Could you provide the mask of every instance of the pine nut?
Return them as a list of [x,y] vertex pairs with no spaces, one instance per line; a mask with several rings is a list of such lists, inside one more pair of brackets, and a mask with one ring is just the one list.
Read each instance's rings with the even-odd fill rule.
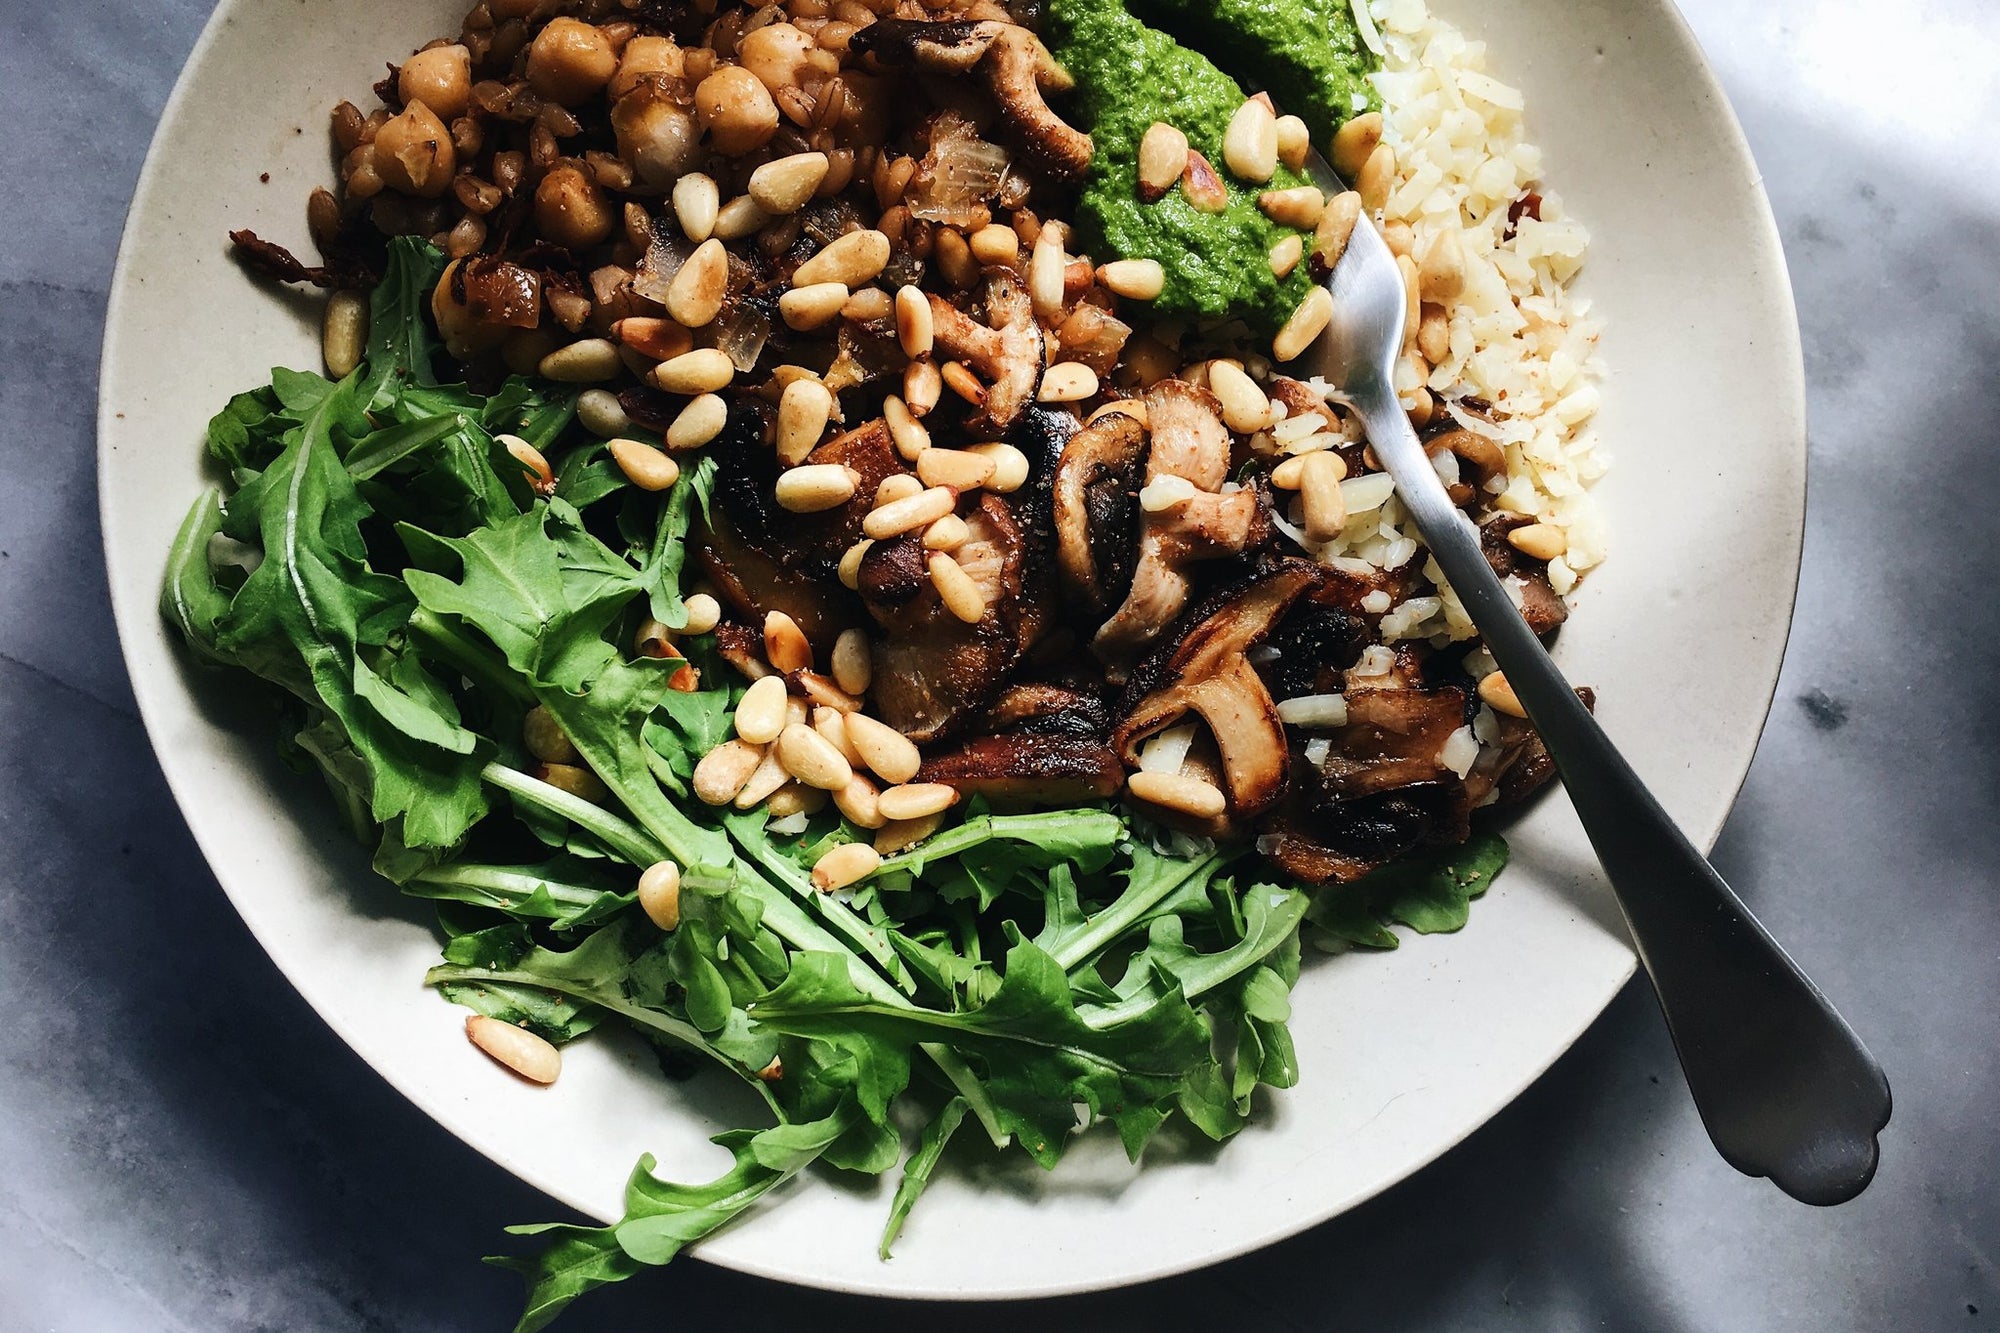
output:
[[323,359],[330,378],[343,379],[359,365],[365,355],[368,329],[369,309],[367,300],[361,293],[342,290],[331,294],[324,309],[322,327],[322,345]]
[[1296,360],[1324,333],[1333,316],[1332,296],[1325,288],[1315,287],[1307,295],[1275,338],[1273,346],[1274,358],[1281,363]]
[[628,349],[656,361],[667,361],[692,349],[693,343],[692,333],[674,320],[648,316],[635,316],[617,320],[612,327],[613,336]]
[[938,448],[930,448],[918,455],[915,464],[917,479],[926,487],[947,487],[961,492],[976,489],[991,478],[996,469],[994,461],[968,451]]
[[783,293],[779,298],[780,313],[788,327],[800,332],[816,330],[839,316],[850,298],[850,291],[844,283],[830,282],[797,287]]
[[1536,523],[1511,530],[1506,536],[1511,546],[1534,559],[1549,561],[1563,555],[1567,549],[1567,536],[1560,528],[1550,524]]
[[865,539],[850,546],[843,554],[837,566],[837,575],[841,584],[851,591],[858,590],[859,568],[873,542]]
[[604,338],[589,338],[580,340],[550,352],[541,359],[537,370],[542,377],[564,383],[599,383],[617,378],[623,367],[614,344]]
[[1278,160],[1278,139],[1276,117],[1267,102],[1252,98],[1237,109],[1225,132],[1223,151],[1225,163],[1233,174],[1248,182],[1261,184],[1270,180],[1275,173]]
[[921,766],[921,754],[917,746],[904,735],[883,723],[862,713],[854,713],[845,718],[847,734],[869,769],[890,784],[905,783],[915,776]]
[[970,289],[979,281],[979,265],[966,238],[959,232],[950,228],[940,228],[935,234],[935,257],[939,273],[953,286],[962,290]]
[[875,287],[864,287],[854,291],[840,312],[844,319],[863,324],[884,323],[893,317],[894,299],[890,293]]
[[1497,712],[1519,719],[1527,719],[1528,715],[1514,689],[1501,672],[1496,671],[1482,678],[1478,683],[1477,692],[1481,700]]
[[698,244],[706,242],[714,235],[720,207],[719,189],[711,177],[701,173],[688,173],[675,182],[672,194],[672,203],[676,218],[685,236]]
[[859,711],[862,701],[843,690],[827,676],[815,670],[803,670],[793,674],[790,678],[808,703],[822,709],[832,709],[844,714]]
[[766,659],[775,670],[783,674],[811,669],[812,664],[812,649],[806,636],[793,618],[782,611],[773,611],[766,614],[763,630]]
[[1396,168],[1394,152],[1385,142],[1374,147],[1354,181],[1364,210],[1372,216],[1386,206],[1389,191],[1393,186]]
[[573,763],[579,758],[578,752],[554,716],[547,708],[538,705],[528,711],[523,720],[523,741],[530,753],[543,763]]
[[1350,119],[1338,128],[1332,142],[1331,165],[1343,179],[1351,182],[1356,179],[1381,140],[1384,128],[1383,117],[1379,112],[1368,112]]
[[942,552],[930,554],[927,563],[931,580],[945,606],[955,617],[968,624],[978,623],[986,614],[987,607],[984,595],[972,579],[951,555]]
[[609,790],[598,776],[588,768],[575,764],[545,763],[538,766],[534,775],[542,781],[572,795],[593,803],[601,803],[609,797]]
[[972,372],[962,363],[954,361],[942,365],[940,373],[943,383],[959,397],[975,407],[985,406],[987,392],[984,386]]
[[763,749],[734,738],[713,749],[698,762],[692,776],[692,787],[698,799],[711,806],[729,805],[740,793],[764,759]]
[[872,280],[886,267],[891,255],[891,242],[883,232],[875,230],[860,230],[841,236],[796,269],[792,279],[795,286],[807,286],[827,282],[842,282],[852,289]]
[[997,494],[1012,494],[1027,482],[1030,469],[1029,459],[1020,449],[1010,444],[994,442],[971,445],[966,452],[990,459],[994,462],[994,471],[984,484],[986,489]]
[[1259,197],[1259,209],[1274,222],[1304,230],[1315,229],[1323,216],[1326,204],[1325,194],[1312,185],[1265,191]]
[[1269,257],[1270,266],[1274,275],[1281,280],[1290,276],[1302,260],[1304,251],[1303,239],[1294,233],[1283,237],[1272,246]]
[[845,728],[845,715],[850,711],[831,705],[825,705],[814,708],[812,723],[815,730],[841,753],[852,767],[866,766],[847,736]]
[[831,165],[827,153],[814,151],[785,156],[761,165],[752,172],[747,185],[747,193],[764,211],[775,216],[788,216],[803,208],[826,178]]
[[912,414],[921,419],[935,409],[941,399],[943,384],[941,373],[935,363],[927,358],[911,362],[904,371],[903,396]]
[[555,481],[552,469],[546,458],[537,448],[521,437],[508,434],[503,434],[496,437],[514,460],[526,471],[531,487],[539,494],[547,495],[553,493]]
[[754,681],[739,701],[734,714],[734,728],[738,737],[748,744],[762,746],[776,740],[786,725],[788,693],[783,676],[773,675]]
[[1064,307],[1064,272],[1067,260],[1056,224],[1045,222],[1031,252],[1028,279],[1031,302],[1038,317],[1052,325],[1060,320]]
[[[1307,454],[1298,454],[1287,457],[1277,464],[1271,474],[1272,484],[1279,489],[1289,491],[1299,491],[1303,485],[1306,459],[1315,455]],[[1319,451],[1326,457],[1332,460],[1332,473],[1336,482],[1343,480],[1347,477],[1347,466],[1340,456],[1329,451]],[[1326,465],[1317,465],[1324,469]]]
[[484,1053],[522,1078],[545,1086],[554,1082],[560,1074],[561,1057],[558,1049],[542,1037],[528,1030],[486,1015],[475,1014],[467,1018],[465,1028],[468,1039]]
[[686,623],[679,633],[690,636],[700,636],[713,632],[721,620],[721,606],[715,597],[706,593],[696,593],[686,598],[683,603],[686,616]]
[[793,779],[784,766],[774,746],[765,748],[757,767],[731,803],[736,810],[752,810],[765,802]]
[[1347,514],[1341,483],[1343,468],[1337,455],[1324,451],[1303,455],[1300,459],[1300,495],[1303,504],[1306,536],[1317,543],[1329,542],[1338,536],[1345,525]]
[[689,396],[718,392],[729,387],[735,377],[735,367],[729,356],[717,348],[703,348],[690,351],[663,363],[656,368],[653,376],[655,384],[665,392]]
[[728,254],[721,240],[712,237],[700,245],[683,264],[670,283],[666,296],[666,307],[674,320],[688,329],[702,329],[715,320],[728,294]]
[[884,400],[884,418],[898,454],[907,462],[916,462],[932,446],[928,429],[918,421],[907,405],[898,397],[891,395]]
[[1228,807],[1226,797],[1218,787],[1200,778],[1176,773],[1143,772],[1132,773],[1127,781],[1127,790],[1133,797],[1164,809],[1201,819],[1212,819],[1222,816]]
[[1045,372],[1037,395],[1038,401],[1046,403],[1080,402],[1096,395],[1099,389],[1098,377],[1090,367],[1080,362],[1063,362],[1049,367]]
[[678,463],[663,451],[640,441],[622,438],[609,441],[608,450],[614,462],[629,481],[641,490],[655,492],[667,490],[677,482],[681,471]]
[[879,810],[878,788],[865,776],[856,772],[845,787],[833,794],[833,800],[836,807],[849,822],[860,828],[871,830],[882,828],[886,822]]
[[1115,260],[1097,269],[1097,280],[1107,290],[1118,296],[1133,300],[1150,301],[1158,298],[1164,287],[1165,275],[1163,266],[1155,259]]
[[713,237],[727,241],[745,239],[762,230],[773,219],[747,194],[731,200],[720,208],[712,228]]
[[1215,168],[1201,152],[1191,150],[1188,156],[1188,165],[1180,185],[1191,206],[1202,213],[1221,214],[1228,206],[1227,190]]
[[1386,223],[1381,229],[1383,240],[1393,255],[1414,257],[1415,241],[1414,230],[1408,222],[1398,219]]
[[1156,121],[1147,130],[1142,138],[1137,157],[1138,192],[1143,202],[1155,202],[1180,182],[1189,165],[1189,142],[1186,135],[1176,127]]
[[956,506],[956,494],[949,489],[934,488],[874,509],[865,517],[863,525],[864,533],[870,538],[882,540],[921,528],[952,512]]
[[726,401],[716,394],[704,394],[694,399],[678,414],[666,433],[665,440],[668,449],[677,452],[693,450],[710,443],[720,435],[727,425],[729,408]]
[[1405,315],[1404,338],[1408,341],[1413,341],[1420,325],[1421,313],[1420,274],[1416,262],[1408,256],[1397,256],[1396,263],[1403,281],[1405,293]]
[[1362,199],[1358,193],[1350,190],[1335,196],[1328,204],[1320,220],[1314,239],[1312,272],[1315,278],[1323,280],[1335,270],[1347,247],[1362,210]]
[[1462,243],[1456,231],[1446,230],[1437,234],[1420,265],[1420,287],[1423,299],[1449,306],[1463,294],[1465,282],[1465,263]]
[[827,427],[834,406],[832,394],[819,380],[797,379],[786,386],[780,397],[777,426],[776,450],[779,463],[795,469],[816,448]]
[[948,515],[925,528],[921,543],[925,549],[949,552],[955,551],[969,540],[970,530],[964,520],[954,515]]
[[1302,171],[1311,151],[1311,132],[1305,121],[1296,115],[1286,115],[1278,118],[1276,124],[1277,148],[1279,160],[1295,171]]
[[814,886],[823,892],[830,892],[847,887],[871,875],[880,868],[882,857],[873,847],[865,843],[849,843],[835,848],[821,856],[812,869],[811,876]]
[[799,724],[785,726],[777,742],[777,752],[787,771],[798,780],[822,791],[837,791],[845,787],[854,775],[851,765],[833,745],[810,726]]
[[927,488],[913,473],[891,473],[878,485],[873,506],[878,508],[920,494]]
[[957,803],[958,793],[954,787],[940,783],[923,783],[893,786],[881,791],[878,800],[878,808],[884,819],[897,821],[917,819],[941,813]]
[[1266,428],[1270,424],[1271,404],[1269,399],[1245,371],[1232,362],[1219,360],[1211,363],[1209,370],[1209,389],[1220,402],[1224,422],[1235,432],[1247,435]]
[[828,800],[828,792],[805,785],[795,780],[787,783],[771,796],[765,806],[773,821],[799,814],[814,814],[824,808]]
[[1425,360],[1435,365],[1444,363],[1451,355],[1451,335],[1449,318],[1441,307],[1427,304],[1423,308],[1417,334],[1417,346]]
[[990,224],[974,232],[968,241],[972,255],[982,266],[1013,266],[1019,262],[1020,238],[1013,228],[998,224]]
[[880,854],[886,856],[905,851],[923,842],[935,833],[943,822],[943,815],[933,815],[915,820],[887,822],[876,834],[873,847]]
[[632,424],[615,393],[601,389],[588,389],[579,394],[576,403],[578,421],[586,430],[600,438],[615,438],[630,431]]
[[935,345],[934,317],[927,295],[915,285],[906,285],[897,291],[895,309],[899,342],[905,354],[913,361],[929,356]]
[[664,932],[672,932],[677,929],[680,919],[681,869],[673,860],[662,860],[648,867],[640,876],[637,887],[637,897],[641,909],[653,924]]
[[859,629],[849,629],[839,634],[832,652],[831,665],[832,674],[840,688],[857,697],[866,694],[872,679],[872,652],[866,632]]

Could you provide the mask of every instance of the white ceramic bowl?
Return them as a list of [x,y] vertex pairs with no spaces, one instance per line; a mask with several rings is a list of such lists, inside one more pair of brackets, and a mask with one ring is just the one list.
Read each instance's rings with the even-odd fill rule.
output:
[[[279,967],[349,1044],[416,1103],[508,1170],[588,1213],[613,1218],[633,1160],[650,1150],[670,1177],[708,1179],[725,1159],[706,1139],[756,1110],[714,1082],[669,1085],[637,1042],[593,1039],[573,1049],[553,1090],[526,1088],[468,1048],[459,1012],[420,985],[438,947],[419,907],[401,901],[327,815],[321,789],[278,765],[265,719],[234,704],[232,684],[188,669],[153,609],[169,540],[203,481],[199,445],[205,420],[234,392],[264,382],[272,364],[318,365],[311,306],[252,284],[225,256],[225,232],[243,225],[303,249],[306,190],[329,179],[326,111],[380,78],[384,62],[455,26],[465,0],[327,0],[309,5],[223,0],[169,103],[134,202],[110,304],[102,374],[100,464],[103,528],[114,601],[133,684],[168,778],[221,884]],[[1492,45],[1491,68],[1527,92],[1531,132],[1546,150],[1549,180],[1597,237],[1583,288],[1609,322],[1603,437],[1617,464],[1600,489],[1612,525],[1613,558],[1582,590],[1558,655],[1573,679],[1600,687],[1600,716],[1672,813],[1705,846],[1717,834],[1752,755],[1778,671],[1798,571],[1805,463],[1801,353],[1782,255],[1758,177],[1731,112],[1670,0],[1437,0],[1437,8]],[[946,1174],[921,1204],[889,1264],[873,1255],[890,1187],[802,1181],[697,1252],[731,1268],[829,1288],[910,1296],[1019,1298],[1110,1286],[1184,1270],[1265,1244],[1336,1214],[1405,1177],[1484,1122],[1562,1053],[1632,973],[1633,958],[1573,814],[1558,796],[1512,831],[1516,859],[1460,935],[1413,940],[1398,952],[1311,962],[1294,1001],[1302,1081],[1227,1147],[1126,1166],[1112,1136],[1097,1136],[1050,1175],[1028,1166]]]

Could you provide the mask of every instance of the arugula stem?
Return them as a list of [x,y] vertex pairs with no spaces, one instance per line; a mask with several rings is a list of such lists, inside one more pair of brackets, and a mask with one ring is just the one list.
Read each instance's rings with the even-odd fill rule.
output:
[[1122,822],[1108,811],[1088,809],[1070,812],[1038,812],[1023,814],[977,816],[936,834],[917,847],[884,861],[875,877],[905,868],[917,874],[929,863],[947,860],[990,842],[1009,839],[1032,842],[1055,839],[1074,829],[1093,830],[1108,823],[1122,829]]
[[595,904],[604,894],[603,890],[558,881],[517,868],[470,863],[446,863],[423,870],[410,877],[408,883],[474,889],[490,895],[494,901],[490,904],[500,910],[509,910],[532,896],[538,889],[546,889],[553,902],[571,907],[584,908]]
[[419,652],[448,664],[474,683],[531,708],[536,701],[534,693],[499,657],[447,623],[440,615],[419,606],[411,614],[407,627],[415,639],[420,640]]
[[553,813],[559,814],[591,833],[635,867],[647,867],[665,858],[665,850],[646,833],[599,806],[502,764],[493,761],[480,770],[484,780]]
[[1118,940],[1152,909],[1194,878],[1211,874],[1234,857],[1234,852],[1217,851],[1198,861],[1183,862],[1178,872],[1140,888],[1130,889],[1109,907],[1092,919],[1086,929],[1051,951],[1051,955],[1065,971],[1072,971]]
[[750,836],[763,830],[756,814],[731,815],[724,815],[723,824],[739,849],[819,916],[854,948],[868,956],[904,994],[914,994],[917,985],[893,950],[883,932],[869,925],[841,901],[815,889],[808,873],[770,843],[768,838]]

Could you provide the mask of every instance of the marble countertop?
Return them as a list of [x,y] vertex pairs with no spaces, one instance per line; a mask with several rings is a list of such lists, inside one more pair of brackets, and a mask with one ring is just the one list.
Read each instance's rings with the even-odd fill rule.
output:
[[[2000,1321],[2000,818],[2000,608],[1979,586],[2000,559],[2000,529],[1984,487],[2000,445],[1988,388],[2000,355],[2000,192],[1990,128],[2000,121],[2000,12],[1985,0],[1916,0],[1893,15],[1865,0],[1685,0],[1765,171],[1797,286],[1811,386],[1812,490],[1800,609],[1774,714],[1716,860],[1884,1058],[1898,1095],[1878,1181],[1857,1203],[1811,1211],[1728,1169],[1708,1147],[1647,991],[1635,984],[1540,1083],[1444,1159],[1374,1202],[1260,1254],[1143,1288],[1057,1302],[927,1311],[965,1330],[1020,1326],[1434,1329],[1962,1330]],[[505,1225],[551,1206],[408,1106],[339,1042],[269,965],[219,892],[172,805],[137,717],[109,618],[98,540],[92,455],[97,347],[119,226],[154,123],[210,0],[8,1],[0,54],[0,419],[0,943],[0,1331],[504,1329],[517,1308],[514,1278],[476,1263]],[[880,1302],[795,1290],[685,1262],[578,1308],[567,1328],[631,1328],[673,1317],[755,1327],[861,1325],[899,1316]]]

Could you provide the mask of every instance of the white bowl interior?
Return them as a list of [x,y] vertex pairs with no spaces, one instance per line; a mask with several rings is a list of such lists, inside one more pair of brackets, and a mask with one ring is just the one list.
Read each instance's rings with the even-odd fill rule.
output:
[[[207,416],[278,364],[318,365],[313,308],[252,284],[225,256],[225,232],[244,225],[303,250],[306,189],[331,177],[324,125],[332,103],[365,92],[387,62],[455,25],[464,0],[280,5],[223,0],[168,109],[134,203],[111,303],[101,383],[100,484],[111,587],[135,690],[173,790],[225,890],[285,974],[348,1042],[411,1099],[502,1166],[586,1212],[614,1217],[632,1161],[649,1150],[671,1176],[707,1178],[725,1158],[706,1138],[754,1110],[714,1082],[669,1085],[637,1042],[595,1039],[572,1049],[560,1084],[536,1091],[499,1072],[464,1043],[461,1014],[420,985],[438,947],[420,906],[400,901],[326,814],[318,787],[276,763],[266,720],[177,654],[153,608],[166,549],[203,478],[198,448]],[[1775,228],[1732,114],[1669,0],[1439,0],[1438,9],[1491,43],[1493,72],[1524,89],[1551,183],[1597,238],[1583,287],[1609,321],[1603,438],[1617,463],[1600,489],[1612,524],[1613,558],[1580,592],[1558,656],[1573,679],[1600,687],[1600,716],[1669,809],[1704,846],[1718,831],[1752,755],[1779,668],[1797,573],[1804,487],[1803,383],[1795,320]],[[1396,953],[1313,961],[1294,1001],[1303,1080],[1226,1149],[1156,1152],[1139,1171],[1102,1135],[1049,1175],[1024,1166],[946,1172],[918,1210],[890,1264],[873,1257],[890,1184],[808,1181],[697,1250],[706,1260],[828,1288],[909,1296],[1022,1297],[1105,1287],[1197,1266],[1277,1239],[1344,1210],[1420,1167],[1489,1118],[1565,1049],[1630,975],[1634,961],[1574,816],[1558,796],[1510,831],[1517,858],[1460,935],[1413,940]]]

